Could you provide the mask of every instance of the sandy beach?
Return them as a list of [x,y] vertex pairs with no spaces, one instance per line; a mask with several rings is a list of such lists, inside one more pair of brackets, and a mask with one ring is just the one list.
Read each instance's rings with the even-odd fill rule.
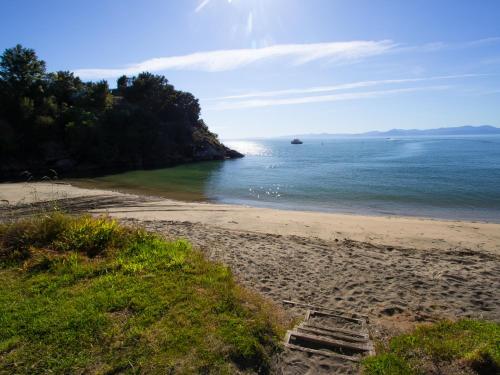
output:
[[[77,212],[105,213],[124,221],[134,223],[138,222],[150,229],[172,237],[187,238],[211,258],[226,263],[243,284],[261,293],[279,304],[288,299],[366,315],[370,318],[370,332],[375,339],[410,328],[417,322],[468,316],[500,321],[500,224],[479,222],[449,221],[402,217],[382,217],[279,210],[208,203],[191,203],[151,197],[145,197],[102,190],[84,189],[65,184],[39,183],[0,184],[0,213],[4,218],[26,215],[37,209],[37,202],[56,201],[60,207]],[[283,356],[290,373],[333,373],[339,365],[322,359],[313,360],[303,353],[294,352]],[[289,311],[297,316],[304,313],[296,308]],[[345,367],[342,371],[348,373],[356,370]]]
[[[140,203],[121,207],[117,206],[101,208],[95,212],[106,212],[115,217],[159,221],[164,220],[205,224],[226,229],[280,235],[291,235],[325,240],[330,241],[347,239],[381,245],[396,246],[426,250],[440,249],[445,250],[460,248],[484,251],[500,255],[500,224],[496,223],[441,220],[408,217],[384,216],[370,216],[270,209],[233,205],[196,202],[186,202],[154,197],[143,198]],[[90,198],[115,197],[119,199],[137,201],[139,196],[107,190],[79,188],[65,183],[0,183],[0,199],[4,205],[76,198]]]

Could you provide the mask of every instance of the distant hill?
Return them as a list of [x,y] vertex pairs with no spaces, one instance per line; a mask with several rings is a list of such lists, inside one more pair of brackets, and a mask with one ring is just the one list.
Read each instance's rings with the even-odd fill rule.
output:
[[468,126],[453,127],[421,130],[415,129],[411,129],[407,130],[403,129],[393,129],[385,132],[381,132],[377,131],[364,133],[363,135],[368,136],[418,136],[441,135],[477,135],[500,134],[500,128],[495,127],[488,125],[476,126],[472,126],[468,125]]
[[387,131],[372,131],[363,133],[351,134],[333,134],[327,133],[292,135],[286,137],[293,138],[295,137],[307,139],[316,138],[341,137],[390,137],[413,136],[438,136],[473,135],[487,135],[500,134],[500,128],[488,125],[475,126],[467,125],[467,126],[426,129],[421,130],[417,129],[394,129]]

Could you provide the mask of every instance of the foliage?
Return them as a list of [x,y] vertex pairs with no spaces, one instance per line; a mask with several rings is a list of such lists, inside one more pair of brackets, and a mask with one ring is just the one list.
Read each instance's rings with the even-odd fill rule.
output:
[[45,73],[45,62],[38,59],[34,50],[24,48],[19,44],[12,48],[5,50],[0,62],[0,79],[11,88],[17,90],[22,90],[31,88],[31,86],[42,81]]
[[[144,72],[134,77],[119,77],[116,90],[111,90],[106,81],[92,82],[83,82],[71,72],[65,71],[46,73],[45,62],[39,59],[34,50],[18,46],[6,49],[0,59],[0,158],[3,162],[0,168],[0,177],[8,173],[8,166],[14,171],[30,170],[35,173],[53,169],[64,172],[75,170],[118,170],[163,167],[177,162],[200,159],[203,154],[206,159],[224,157],[226,149],[208,129],[200,118],[200,107],[198,101],[192,94],[176,90],[165,77]],[[218,150],[218,155],[202,153],[209,143]]]
[[364,374],[392,374],[396,375],[417,374],[423,374],[432,371],[438,373],[446,373],[442,370],[453,365],[460,367],[466,367],[479,374],[488,374],[500,371],[500,323],[477,320],[464,319],[456,322],[445,321],[430,325],[422,325],[416,328],[414,332],[392,338],[387,347],[383,348],[379,354],[364,361]]
[[185,241],[169,241],[138,228],[123,227],[109,218],[71,217],[55,213],[0,226],[0,243],[2,254],[0,272],[0,373],[228,373],[236,373],[236,367],[265,373],[269,370],[270,356],[278,347],[278,341],[283,333],[285,320],[273,306],[258,296],[238,286],[227,267],[207,261]]

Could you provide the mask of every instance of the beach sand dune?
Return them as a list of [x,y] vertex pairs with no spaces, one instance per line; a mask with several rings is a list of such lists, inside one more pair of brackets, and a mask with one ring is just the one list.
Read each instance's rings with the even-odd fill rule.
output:
[[[58,192],[50,191],[48,185],[0,184],[0,195],[11,202],[27,202],[31,189],[38,189],[38,199],[60,198],[58,203],[73,211],[91,210],[96,213],[107,213],[129,223],[140,223],[150,229],[172,237],[181,237],[189,240],[210,258],[227,264],[241,282],[279,304],[284,300],[293,300],[369,316],[371,335],[377,339],[409,328],[418,322],[434,321],[444,318],[471,317],[500,320],[500,224],[389,217],[374,217],[274,210],[213,204],[179,202],[74,188],[68,185],[57,185]],[[288,350],[281,356],[283,373],[298,374],[356,373],[356,366],[336,362],[325,358]],[[3,213],[28,214],[37,207],[29,204],[14,206],[4,204]],[[294,315],[303,316],[305,309],[285,307]]]

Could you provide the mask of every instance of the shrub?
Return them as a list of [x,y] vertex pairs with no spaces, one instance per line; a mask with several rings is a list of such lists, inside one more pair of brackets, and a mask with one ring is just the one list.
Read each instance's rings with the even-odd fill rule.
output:
[[112,248],[119,244],[123,239],[122,234],[126,234],[118,226],[117,222],[106,217],[96,218],[89,216],[84,216],[70,220],[64,231],[60,232],[53,244],[56,249],[62,251],[74,251],[86,253],[90,257],[100,255],[108,249]]
[[21,220],[14,222],[0,224],[0,261],[21,261],[30,257],[32,247],[44,247],[54,242],[69,226],[71,218],[56,211],[50,214],[41,214],[32,218]]
[[116,221],[106,217],[93,218],[89,215],[74,217],[56,211],[51,213],[37,215],[31,218],[9,223],[0,224],[0,261],[23,261],[29,258],[34,248],[45,248],[60,252],[74,251],[84,253],[88,256],[93,257],[123,245],[128,241],[144,236],[143,231],[139,229],[120,227]]

